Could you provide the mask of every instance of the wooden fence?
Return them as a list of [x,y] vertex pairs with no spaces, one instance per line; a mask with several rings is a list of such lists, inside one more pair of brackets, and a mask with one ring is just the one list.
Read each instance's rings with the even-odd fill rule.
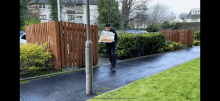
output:
[[194,38],[193,33],[194,35],[194,30],[160,30],[159,32],[164,34],[166,37],[166,39],[174,42],[181,42],[181,44],[183,44],[187,46],[192,46],[193,44],[193,40]]
[[[53,21],[54,22],[49,22],[31,25],[25,27],[26,37],[27,44],[28,43],[38,43],[41,45],[45,43],[47,40],[49,43],[49,48],[52,54],[52,60],[55,69],[65,68],[72,67],[84,67],[85,65],[85,43],[87,39],[86,29],[86,25],[84,24],[78,24],[69,22],[65,22]],[[98,62],[98,26],[96,25],[91,25],[90,28],[91,37],[93,53],[93,65],[96,65]]]

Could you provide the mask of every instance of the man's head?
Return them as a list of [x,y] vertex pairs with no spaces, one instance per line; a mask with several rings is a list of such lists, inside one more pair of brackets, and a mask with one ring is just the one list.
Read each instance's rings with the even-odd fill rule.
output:
[[106,31],[110,31],[110,24],[106,24],[105,27]]

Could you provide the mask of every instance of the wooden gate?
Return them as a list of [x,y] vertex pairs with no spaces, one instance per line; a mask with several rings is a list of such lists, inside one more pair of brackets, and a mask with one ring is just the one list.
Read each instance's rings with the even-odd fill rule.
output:
[[180,42],[180,43],[185,45],[187,46],[191,46],[193,45],[193,41],[194,37],[193,36],[194,30],[160,30],[159,33],[163,33],[166,37],[166,39],[174,42]]
[[[52,53],[52,59],[54,66],[55,69],[65,68],[72,67],[84,67],[85,65],[85,43],[87,39],[86,29],[86,25],[84,24],[80,24],[68,22],[64,22],[54,21],[53,22],[49,22],[37,24],[25,27],[26,37],[27,43],[35,43],[37,42],[42,45],[43,44],[47,41],[49,42],[49,47]],[[98,26],[96,25],[91,25],[90,28],[91,37],[93,53],[93,65],[97,65],[98,63]]]

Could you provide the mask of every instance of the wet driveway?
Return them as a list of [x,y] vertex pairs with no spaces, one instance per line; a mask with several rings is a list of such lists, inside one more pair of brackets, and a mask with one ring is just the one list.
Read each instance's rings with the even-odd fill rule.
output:
[[[93,95],[85,95],[86,89],[86,78],[85,71],[81,71],[73,73],[60,75],[41,79],[37,80],[33,80],[30,82],[24,84],[20,84],[20,101],[84,101],[93,97],[97,95],[95,94],[109,91],[118,88],[127,84],[133,81],[153,75],[180,64],[187,62],[201,56],[200,55],[200,46],[194,46],[191,48],[175,52],[171,52],[150,56],[141,58],[117,63],[116,66],[116,72],[111,72],[109,68],[110,64],[108,65],[100,66],[93,69]],[[107,89],[103,89],[104,86]]]

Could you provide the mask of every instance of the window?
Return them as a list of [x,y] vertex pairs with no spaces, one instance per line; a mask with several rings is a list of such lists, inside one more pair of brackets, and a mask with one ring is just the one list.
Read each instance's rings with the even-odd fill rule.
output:
[[39,4],[39,9],[45,9],[45,4]]
[[198,14],[200,14],[200,10],[198,10]]
[[198,22],[198,19],[195,19],[195,22]]
[[74,14],[75,12],[75,10],[71,11],[67,11],[67,14]]
[[68,15],[68,21],[73,20],[75,20],[75,15]]
[[96,20],[96,16],[90,16],[90,20]]
[[198,19],[192,19],[192,22],[198,22]]
[[40,20],[47,20],[47,15],[40,15]]
[[93,20],[96,20],[98,18],[95,16],[93,16]]
[[82,16],[78,16],[75,18],[82,18]]
[[82,16],[76,16],[76,23],[82,23]]
[[76,6],[75,9],[75,13],[79,14],[83,14],[83,7]]
[[76,4],[77,7],[82,7],[82,4]]
[[75,10],[75,13],[79,14],[83,14],[84,13],[83,10]]

